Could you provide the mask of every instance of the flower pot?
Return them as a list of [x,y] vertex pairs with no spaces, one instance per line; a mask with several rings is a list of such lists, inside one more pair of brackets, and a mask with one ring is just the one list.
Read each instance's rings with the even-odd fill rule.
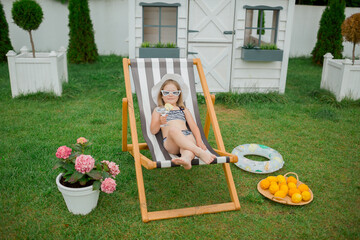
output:
[[13,51],[9,51],[7,55],[12,97],[15,97],[22,94],[26,95],[27,94],[41,92],[53,92],[56,96],[61,96],[62,92],[62,86],[63,82],[68,82],[67,63],[66,54],[66,50],[63,46],[57,52],[53,51],[49,53],[36,53],[36,57],[34,58],[27,48],[23,47],[20,54],[17,54]]
[[323,66],[321,83],[320,87],[327,90],[331,91],[336,97],[337,101],[340,101],[346,97],[353,100],[357,100],[360,99],[360,60],[356,60],[353,66],[351,59],[333,59],[332,53],[328,53],[324,55],[324,61]]
[[180,48],[139,48],[139,57],[142,58],[179,58],[180,54]]
[[257,49],[257,48],[250,49],[242,48],[241,54],[241,58],[245,61],[282,61],[283,55],[283,50],[278,49],[276,50]]
[[71,188],[64,186],[60,183],[60,180],[62,176],[62,172],[57,176],[56,181],[56,183],[59,190],[62,194],[67,206],[68,210],[74,214],[78,214],[85,215],[91,212],[97,205],[98,200],[100,191],[98,190],[93,191],[93,186],[90,186],[82,188]]

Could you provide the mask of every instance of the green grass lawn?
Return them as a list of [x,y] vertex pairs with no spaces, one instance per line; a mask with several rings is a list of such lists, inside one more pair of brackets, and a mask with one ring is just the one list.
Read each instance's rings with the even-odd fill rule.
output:
[[[343,101],[340,105],[319,94],[321,67],[312,65],[310,59],[290,59],[285,95],[220,95],[216,107],[219,122],[227,151],[231,152],[237,145],[248,143],[258,143],[274,148],[283,155],[285,166],[273,175],[296,172],[301,180],[310,186],[314,194],[314,202],[300,207],[288,206],[276,203],[262,197],[256,190],[257,183],[267,175],[258,175],[242,171],[234,165],[231,166],[241,205],[241,211],[228,212],[143,223],[141,219],[133,159],[129,153],[121,152],[121,103],[125,93],[121,58],[116,56],[105,56],[93,65],[69,65],[69,83],[65,85],[62,98],[46,94],[38,94],[12,99],[7,64],[0,64],[0,170],[1,212],[0,235],[3,239],[219,239],[360,239],[360,185],[359,176],[360,144],[360,102]],[[51,169],[56,162],[55,152],[59,146],[72,144],[80,135],[94,142],[91,153],[96,159],[116,161],[121,171],[117,178],[117,191],[110,195],[101,192],[97,208],[85,217],[70,214],[54,180],[59,172]],[[180,168],[143,171],[149,210],[158,210],[226,202],[230,200],[221,165],[194,167],[190,172]],[[210,142],[214,143],[214,137],[210,133]]]

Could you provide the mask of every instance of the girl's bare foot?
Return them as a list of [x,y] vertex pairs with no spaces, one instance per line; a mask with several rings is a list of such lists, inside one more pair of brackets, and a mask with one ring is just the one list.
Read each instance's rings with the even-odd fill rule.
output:
[[174,164],[180,165],[184,167],[184,169],[188,170],[192,168],[191,161],[189,160],[184,159],[180,158],[176,158],[171,160]]
[[204,162],[207,164],[209,164],[217,157],[209,152],[205,151],[201,149],[201,151],[199,151],[198,157]]

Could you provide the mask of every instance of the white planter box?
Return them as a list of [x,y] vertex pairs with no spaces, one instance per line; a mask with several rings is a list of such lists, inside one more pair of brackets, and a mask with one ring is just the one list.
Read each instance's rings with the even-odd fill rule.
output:
[[354,65],[352,65],[352,61],[348,59],[333,59],[333,56],[328,52],[324,57],[323,69],[322,74],[321,84],[321,88],[328,90],[334,93],[336,97],[337,101],[341,101],[343,98],[347,97],[354,100],[360,99],[360,60],[356,60]]
[[25,94],[40,92],[54,92],[57,96],[61,96],[62,92],[62,82],[68,82],[67,62],[66,55],[66,49],[62,46],[58,52],[52,51],[49,53],[36,53],[34,59],[31,52],[28,51],[26,47],[23,47],[20,54],[17,55],[14,51],[9,51],[7,54],[10,79],[11,85],[12,97],[15,97],[21,94],[27,95]]

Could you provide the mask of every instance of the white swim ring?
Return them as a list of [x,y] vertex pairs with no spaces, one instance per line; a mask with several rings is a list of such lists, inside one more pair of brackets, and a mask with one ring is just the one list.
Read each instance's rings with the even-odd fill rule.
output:
[[[244,170],[249,172],[262,174],[271,173],[276,171],[282,168],[284,164],[283,158],[279,152],[269,147],[263,145],[257,144],[246,144],[237,146],[233,149],[232,154],[237,155],[238,157],[238,162],[234,164],[240,168]],[[247,155],[255,155],[264,157],[270,160],[268,161],[257,161],[251,160],[245,157]]]

